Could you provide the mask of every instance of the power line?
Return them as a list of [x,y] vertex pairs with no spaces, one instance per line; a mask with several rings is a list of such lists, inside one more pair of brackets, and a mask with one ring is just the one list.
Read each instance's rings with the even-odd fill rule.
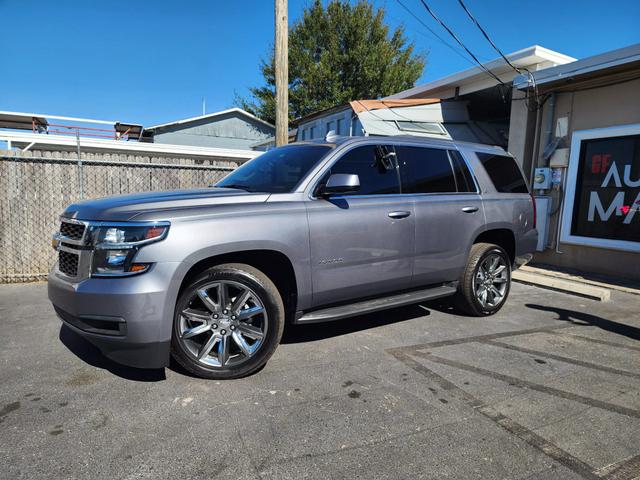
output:
[[[512,64],[511,62],[497,45],[493,41],[488,34],[475,17],[470,11],[462,0],[458,0],[460,5],[485,38],[506,63],[510,67],[518,74],[522,74],[523,71],[527,73],[529,80],[532,84],[534,92],[534,98],[535,104],[534,109],[540,106],[537,86],[533,74],[526,68],[519,68]],[[530,99],[526,94],[525,100],[527,104],[527,108],[531,110],[528,100]]]
[[486,39],[497,52],[504,60],[507,64],[519,74],[521,74],[522,70],[512,64],[502,51],[497,46],[492,40],[487,33],[479,23],[463,2],[462,0],[457,0],[461,6],[465,11],[469,17],[481,32]]
[[434,13],[424,0],[420,0],[422,4],[430,15],[439,23],[460,46],[469,54],[482,70],[492,77],[502,86],[507,86],[504,82],[492,72],[483,65],[479,60],[448,26]]
[[396,0],[398,4],[414,18],[418,22],[432,34],[433,36],[459,56],[469,63],[473,64],[474,63],[465,56],[451,44],[447,42],[419,17],[409,8],[400,0]]

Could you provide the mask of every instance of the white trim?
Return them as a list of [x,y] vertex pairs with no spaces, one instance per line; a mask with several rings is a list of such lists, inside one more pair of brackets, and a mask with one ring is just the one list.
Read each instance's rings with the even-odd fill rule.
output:
[[[418,95],[429,96],[430,92],[448,89],[452,91],[444,95],[433,95],[438,98],[446,98],[453,96],[455,87],[475,83],[479,84],[466,89],[460,88],[460,94],[464,94],[490,87],[495,85],[496,81],[490,77],[479,67],[474,67],[400,92],[387,97],[384,99],[398,99],[407,98]],[[577,59],[545,48],[538,45],[534,45],[506,55],[510,62],[518,67],[523,67],[535,70],[534,66],[538,65],[542,67],[567,64]],[[501,57],[496,59],[483,63],[483,66],[496,75],[505,83],[513,80],[516,74]]]
[[640,134],[640,124],[625,125],[587,130],[575,131],[572,136],[571,150],[567,178],[567,186],[565,196],[565,204],[562,214],[562,224],[560,241],[563,243],[605,248],[624,251],[640,252],[640,242],[606,239],[573,235],[571,233],[576,190],[576,186],[581,146],[583,140],[624,136]]
[[[80,146],[85,148],[109,151],[119,151],[164,154],[173,154],[187,156],[219,157],[249,160],[264,152],[250,150],[230,149],[210,147],[199,147],[179,145],[138,142],[127,142],[112,140],[80,137]],[[70,136],[11,132],[0,132],[0,140],[16,143],[32,143],[44,145],[64,146],[76,148],[77,144],[77,138]]]
[[[630,46],[582,59],[569,64],[557,66],[533,73],[537,85],[540,85],[564,79],[571,78],[590,73],[638,61],[640,60],[640,44],[635,44]],[[528,75],[516,76],[513,81],[515,88],[520,89],[524,89],[529,87],[529,80]]]
[[275,129],[275,126],[238,107],[232,108],[212,113],[166,123],[160,124],[145,128],[146,131],[153,130],[164,127],[185,124],[204,119],[212,118],[234,112],[238,113]]
[[[109,125],[114,126],[117,122],[116,121],[104,120],[87,119],[72,117],[52,115],[31,113],[20,112],[4,111],[0,111],[0,115],[22,116],[26,118],[39,118],[61,120],[79,122],[84,123],[88,123]],[[119,122],[121,123],[125,123],[128,125],[130,124],[126,122]]]

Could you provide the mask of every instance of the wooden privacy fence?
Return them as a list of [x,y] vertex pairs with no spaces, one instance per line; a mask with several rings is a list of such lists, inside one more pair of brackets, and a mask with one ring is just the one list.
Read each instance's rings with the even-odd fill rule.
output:
[[59,228],[59,216],[68,205],[79,200],[122,194],[150,191],[205,187],[215,182],[237,167],[234,160],[155,157],[121,154],[83,153],[79,161],[76,152],[28,152],[0,150],[0,283],[26,282],[45,279],[55,260],[55,253],[51,247],[51,236]]

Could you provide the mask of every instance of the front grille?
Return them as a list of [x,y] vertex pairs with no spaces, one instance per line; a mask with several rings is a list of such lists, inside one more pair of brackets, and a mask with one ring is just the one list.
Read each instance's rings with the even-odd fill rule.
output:
[[78,268],[78,260],[79,258],[77,254],[71,253],[66,251],[60,250],[59,253],[59,270],[66,275],[73,277],[77,276]]
[[85,224],[79,224],[62,221],[60,228],[60,234],[63,236],[73,240],[78,240],[82,239],[85,229]]

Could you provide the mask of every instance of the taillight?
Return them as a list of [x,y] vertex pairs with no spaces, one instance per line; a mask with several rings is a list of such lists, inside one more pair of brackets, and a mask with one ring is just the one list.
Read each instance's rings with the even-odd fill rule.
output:
[[530,197],[532,202],[533,212],[533,228],[536,228],[537,220],[537,214],[535,197],[534,197],[533,193],[530,193]]

